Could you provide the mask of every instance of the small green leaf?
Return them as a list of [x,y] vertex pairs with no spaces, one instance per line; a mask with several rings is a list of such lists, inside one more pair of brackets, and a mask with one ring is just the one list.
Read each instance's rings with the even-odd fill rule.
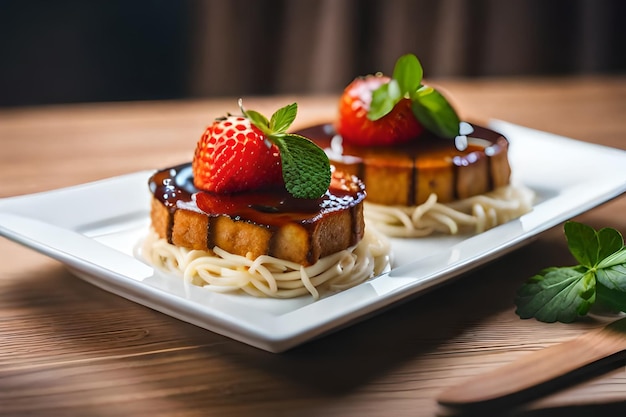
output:
[[621,249],[624,245],[623,237],[617,230],[610,228],[604,228],[596,232],[593,228],[587,225],[572,221],[567,221],[564,226],[565,233],[568,243],[569,250],[579,263],[590,268],[594,267],[604,259]]
[[397,82],[402,96],[413,93],[420,87],[423,75],[423,69],[417,57],[412,54],[407,54],[400,57],[397,61],[394,68],[392,79]]
[[455,110],[446,99],[434,88],[422,85],[423,69],[417,57],[412,54],[407,54],[400,57],[396,62],[391,80],[388,84],[384,84],[373,92],[368,116],[369,120],[378,120],[391,112],[395,106],[404,98],[410,98],[412,102],[412,109],[415,116],[426,129],[443,138],[452,139],[459,135],[459,128],[460,120]]
[[571,321],[576,317],[573,313],[583,315],[587,313],[591,305],[596,301],[614,310],[626,311],[626,249],[622,235],[616,229],[604,228],[596,232],[592,227],[568,220],[563,227],[570,251],[580,264],[574,267],[558,268],[550,268],[533,277],[519,290],[516,302],[518,306],[517,313],[523,318],[535,317],[543,321]]
[[615,229],[611,228],[603,228],[598,231],[597,235],[600,248],[599,253],[599,262],[606,258],[612,255],[619,250],[623,249],[624,245],[624,240],[620,232]]
[[272,116],[270,120],[269,125],[270,129],[276,134],[285,133],[294,121],[296,117],[298,107],[296,102],[291,104],[283,107],[276,111]]
[[460,120],[456,112],[447,100],[438,91],[431,87],[427,86],[422,86],[412,97],[412,110],[416,117],[426,129],[441,137],[452,139],[459,135],[460,124]]
[[616,265],[606,268],[596,270],[596,279],[604,285],[609,288],[616,289],[620,291],[626,292],[626,263]]
[[592,227],[578,222],[569,221],[564,224],[564,229],[567,240],[569,250],[579,263],[589,268],[593,268],[599,261],[600,246],[596,232]]
[[328,189],[330,182],[330,166],[328,158],[324,151],[318,146],[303,136],[292,134],[287,134],[280,137],[272,138],[274,143],[278,146],[281,156],[283,175],[287,189],[294,197],[299,198],[313,199],[321,197]]
[[244,115],[250,119],[250,121],[266,135],[269,135],[273,133],[272,129],[270,127],[270,122],[265,116],[260,113],[253,110],[248,110],[244,112]]
[[325,152],[317,145],[303,136],[285,133],[297,116],[297,103],[293,103],[277,110],[269,120],[261,114],[252,110],[245,111],[241,100],[239,104],[243,114],[250,119],[252,123],[264,133],[268,140],[275,144],[279,149],[285,186],[288,192],[296,198],[312,199],[321,197],[329,188],[331,175],[329,159]]
[[598,281],[608,288],[622,291],[626,293],[626,248],[625,248],[606,258],[598,264],[598,268],[596,270],[596,277]]
[[598,263],[597,268],[600,269],[621,265],[619,264],[626,265],[626,247],[623,247],[611,254],[606,257]]
[[597,298],[597,303],[606,307],[614,311],[626,311],[626,292],[617,289],[609,288],[599,282],[596,284]]
[[586,314],[595,300],[595,290],[596,282],[593,273],[584,268],[579,267],[548,268],[532,278],[519,289],[515,302],[517,306],[516,313],[522,318],[534,318],[546,322],[572,322],[579,316]]
[[372,93],[372,99],[368,113],[368,118],[371,120],[378,120],[391,112],[396,104],[402,99],[402,94],[399,89],[398,84],[395,80],[391,80],[390,82],[382,85]]

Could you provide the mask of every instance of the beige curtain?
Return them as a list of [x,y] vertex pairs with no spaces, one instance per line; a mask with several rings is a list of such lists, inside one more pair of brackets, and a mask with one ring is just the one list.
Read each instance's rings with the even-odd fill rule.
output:
[[381,71],[391,73],[396,57],[412,51],[421,59],[427,77],[524,75],[601,72],[623,64],[623,31],[616,31],[621,25],[626,2],[603,0],[438,0],[209,0],[195,3],[192,9],[188,94],[195,96],[241,95],[283,93],[324,93],[340,91],[356,75]]

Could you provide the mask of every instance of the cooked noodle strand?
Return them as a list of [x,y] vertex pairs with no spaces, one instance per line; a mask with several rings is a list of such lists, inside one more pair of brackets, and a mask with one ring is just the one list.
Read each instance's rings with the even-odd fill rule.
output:
[[367,232],[361,242],[354,247],[326,256],[311,266],[306,266],[265,255],[252,259],[229,253],[217,247],[211,252],[186,249],[170,244],[151,230],[142,247],[142,254],[148,261],[162,269],[180,275],[189,283],[217,292],[233,292],[240,291],[258,297],[290,298],[309,294],[315,299],[321,298],[322,291],[336,291],[354,286],[382,272],[389,262],[390,243],[384,236],[374,232]]
[[365,217],[368,224],[388,236],[395,237],[421,237],[430,235],[434,233],[440,233],[453,235],[461,233],[479,233],[514,219],[531,210],[534,197],[534,193],[526,187],[509,185],[485,194],[445,204],[437,202],[437,196],[433,194],[422,204],[413,207],[387,206],[365,202]]

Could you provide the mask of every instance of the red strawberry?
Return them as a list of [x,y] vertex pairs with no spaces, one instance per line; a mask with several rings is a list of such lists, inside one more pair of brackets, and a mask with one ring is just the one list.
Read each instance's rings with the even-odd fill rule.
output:
[[390,81],[390,77],[369,75],[364,77],[359,77],[346,87],[340,99],[337,131],[346,143],[365,146],[382,146],[405,143],[419,136],[424,129],[412,112],[410,99],[406,98],[401,99],[388,114],[377,120],[370,120],[367,115],[371,104],[373,91],[382,85]]
[[282,174],[280,154],[278,148],[267,139],[264,134],[245,117],[229,116],[215,120],[213,124],[207,128],[197,145],[192,164],[195,186],[200,189],[217,193],[229,193],[267,188],[284,183]]

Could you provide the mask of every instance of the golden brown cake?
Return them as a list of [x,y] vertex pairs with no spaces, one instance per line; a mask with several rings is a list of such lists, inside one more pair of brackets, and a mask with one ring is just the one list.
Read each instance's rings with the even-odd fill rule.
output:
[[315,126],[298,132],[314,140],[317,144],[326,149],[332,163],[339,169],[361,178],[367,187],[367,202],[384,205],[414,206],[424,203],[431,194],[436,194],[439,202],[446,203],[486,193],[508,184],[511,172],[508,160],[508,142],[506,138],[495,131],[472,124],[473,132],[467,136],[467,148],[459,151],[452,140],[443,140],[425,132],[418,140],[405,144],[390,146],[356,146],[342,143],[340,136],[335,136],[332,124]]
[[149,185],[153,195],[151,206],[152,227],[159,236],[174,245],[190,249],[210,251],[216,246],[230,253],[253,259],[261,255],[267,255],[305,265],[314,264],[318,259],[356,245],[364,235],[363,202],[365,195],[363,183],[355,177],[335,170],[327,193],[318,199],[295,199],[283,190],[272,190],[226,194],[215,194],[194,188],[190,164],[185,164],[159,171],[150,178]]

